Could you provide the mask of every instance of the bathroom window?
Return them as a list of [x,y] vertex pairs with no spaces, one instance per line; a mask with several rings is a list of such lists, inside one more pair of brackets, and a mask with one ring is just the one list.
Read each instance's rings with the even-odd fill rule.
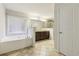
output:
[[7,16],[6,27],[7,31],[7,35],[16,35],[19,34],[17,35],[24,34],[25,34],[26,30],[25,29],[25,19],[22,17],[11,15],[8,14]]

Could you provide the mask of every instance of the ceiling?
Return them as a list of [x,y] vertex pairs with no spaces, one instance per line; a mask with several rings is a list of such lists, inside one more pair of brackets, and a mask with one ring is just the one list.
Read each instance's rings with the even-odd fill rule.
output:
[[4,5],[7,9],[14,10],[26,13],[35,15],[40,16],[46,17],[50,17],[54,18],[54,4],[52,3],[5,3]]

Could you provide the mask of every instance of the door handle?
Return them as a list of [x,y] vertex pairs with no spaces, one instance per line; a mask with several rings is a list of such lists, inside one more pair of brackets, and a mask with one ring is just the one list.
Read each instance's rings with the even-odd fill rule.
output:
[[62,32],[58,32],[61,34],[62,34]]

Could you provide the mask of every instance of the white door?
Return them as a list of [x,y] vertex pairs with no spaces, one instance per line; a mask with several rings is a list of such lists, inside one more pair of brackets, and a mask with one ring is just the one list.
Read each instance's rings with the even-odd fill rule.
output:
[[56,28],[55,27],[56,31],[56,35],[54,35],[58,38],[55,38],[55,44],[57,45],[55,45],[57,49],[61,52],[66,55],[79,55],[79,4],[56,4],[55,9],[56,9],[55,12]]
[[73,10],[72,5],[67,5],[69,4],[65,5],[67,4],[64,5],[62,4],[59,9],[59,36],[60,44],[59,42],[60,47],[59,48],[61,53],[65,54],[66,55],[72,55],[73,53],[72,54],[73,50]]
[[73,45],[73,49],[74,55],[79,56],[79,4],[76,4],[76,5],[73,11],[74,11],[74,36]]

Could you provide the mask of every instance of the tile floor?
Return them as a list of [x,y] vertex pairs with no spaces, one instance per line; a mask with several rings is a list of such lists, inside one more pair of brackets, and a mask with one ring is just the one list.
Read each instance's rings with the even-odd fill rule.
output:
[[19,50],[14,51],[1,55],[2,56],[63,56],[63,55],[57,52],[54,48],[54,42],[55,41],[51,40],[46,39],[48,40],[37,41],[33,47],[24,48]]

